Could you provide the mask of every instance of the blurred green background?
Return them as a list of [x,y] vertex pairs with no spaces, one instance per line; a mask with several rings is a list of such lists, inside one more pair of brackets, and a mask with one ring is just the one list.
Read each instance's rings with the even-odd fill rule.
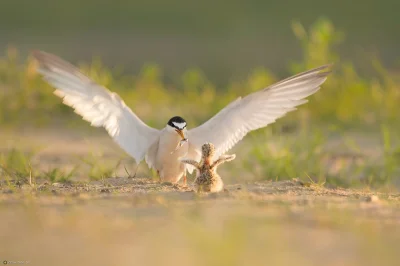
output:
[[253,67],[264,66],[276,73],[287,74],[288,62],[301,59],[302,51],[291,29],[291,22],[299,21],[307,28],[319,18],[324,17],[330,19],[337,29],[345,33],[346,42],[337,48],[343,57],[355,62],[360,69],[366,68],[366,57],[379,56],[385,65],[392,67],[399,65],[400,23],[398,16],[400,2],[395,0],[374,1],[370,0],[339,1],[294,0],[288,1],[240,0],[220,1],[205,0],[201,1],[175,0],[164,1],[158,0],[137,1],[117,0],[112,1],[100,0],[71,0],[67,1],[31,0],[2,0],[0,11],[0,51],[4,51],[9,44],[14,45],[24,54],[33,49],[40,49],[55,53],[75,63],[79,60],[90,61],[93,56],[99,56],[108,66],[123,65],[127,72],[137,72],[144,63],[155,62],[163,67],[167,76],[175,76],[190,67],[200,67],[213,82],[224,83],[233,77],[245,77]]
[[[162,0],[133,1],[125,0],[0,0],[0,237],[0,260],[30,260],[32,265],[106,265],[134,265],[331,265],[399,265],[400,169],[400,0],[279,1],[275,0],[220,1]],[[145,123],[161,129],[172,116],[181,115],[187,120],[189,129],[201,124],[236,98],[264,88],[282,78],[331,62],[335,63],[333,71],[317,93],[309,98],[310,102],[265,128],[250,133],[229,152],[237,155],[235,161],[218,169],[230,193],[197,198],[173,186],[151,182],[157,176],[142,162],[139,166],[101,129],[91,127],[53,94],[54,89],[37,74],[35,61],[27,55],[35,48],[53,53],[75,64],[93,80],[117,93]],[[293,178],[297,181],[274,182]],[[126,176],[147,177],[130,179]]]
[[[52,135],[62,143],[57,147],[68,147],[73,131],[81,130],[92,139],[97,133],[105,137],[104,130],[91,127],[51,93],[53,89],[37,75],[35,62],[28,56],[30,51],[38,49],[53,53],[75,64],[92,79],[119,94],[141,119],[155,128],[162,128],[172,116],[182,115],[192,128],[204,122],[236,98],[266,87],[282,78],[328,63],[335,63],[333,71],[318,93],[309,98],[310,102],[264,129],[251,133],[231,151],[242,155],[231,169],[231,181],[301,178],[336,186],[351,187],[357,186],[389,189],[400,187],[400,128],[399,123],[400,103],[400,19],[397,14],[400,6],[398,1],[264,1],[255,0],[245,1],[155,1],[44,1],[2,0],[0,12],[0,91],[0,125],[14,134],[28,128],[27,138]],[[24,176],[31,171],[30,162],[41,155],[33,152],[31,158],[24,153],[26,145],[16,150],[13,141],[0,141],[6,151],[0,158],[0,165],[5,165]],[[73,172],[64,176],[65,163],[51,166],[44,160],[40,160],[35,171],[40,175],[42,166],[49,167],[47,176],[52,176],[51,180],[67,180],[74,176]],[[92,180],[110,176],[121,162],[112,162],[107,169],[97,169],[103,159],[95,157],[88,175]],[[71,157],[66,153],[52,156],[59,159]],[[15,137],[18,143],[23,143],[19,137]]]

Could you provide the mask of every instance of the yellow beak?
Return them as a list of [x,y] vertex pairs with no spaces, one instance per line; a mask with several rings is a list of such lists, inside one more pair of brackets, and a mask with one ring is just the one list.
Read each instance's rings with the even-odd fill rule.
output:
[[182,140],[185,140],[186,139],[184,134],[182,130],[176,129],[174,130],[181,136]]

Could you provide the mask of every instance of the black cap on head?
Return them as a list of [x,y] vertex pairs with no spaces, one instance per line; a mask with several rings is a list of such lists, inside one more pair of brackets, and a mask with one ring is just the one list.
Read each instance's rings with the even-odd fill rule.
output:
[[174,116],[176,117],[172,117],[168,122],[168,125],[177,129],[183,130],[186,126],[186,122],[183,118],[179,116]]

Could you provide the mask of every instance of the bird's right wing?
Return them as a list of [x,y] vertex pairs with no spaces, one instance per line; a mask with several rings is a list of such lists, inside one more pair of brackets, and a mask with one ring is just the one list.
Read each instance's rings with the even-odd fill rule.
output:
[[325,65],[299,74],[285,79],[259,91],[254,92],[248,95],[243,98],[239,98],[228,105],[208,121],[196,128],[191,129],[188,133],[188,137],[190,145],[189,152],[189,158],[197,160],[200,156],[201,146],[207,142],[213,143],[215,147],[215,157],[217,158],[229,150],[249,132],[266,126],[274,122],[287,113],[296,109],[296,107],[307,102],[305,98],[313,94],[320,89],[321,84],[326,80],[330,71],[331,65]]
[[99,85],[80,72],[76,67],[56,56],[40,51],[34,51],[33,55],[39,64],[38,70],[47,82],[56,88],[54,94],[64,99],[63,103],[73,108],[76,113],[80,115],[94,127],[104,127],[112,138],[130,155],[139,163],[145,156],[149,148],[159,137],[160,131],[148,126],[138,118],[117,94],[111,92],[104,87]]

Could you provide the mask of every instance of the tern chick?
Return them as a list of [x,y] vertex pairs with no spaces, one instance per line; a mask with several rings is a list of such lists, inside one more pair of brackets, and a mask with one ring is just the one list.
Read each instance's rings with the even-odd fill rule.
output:
[[217,172],[217,167],[221,164],[235,159],[236,155],[224,155],[220,156],[217,160],[213,161],[213,157],[215,154],[215,146],[211,143],[206,143],[202,145],[202,157],[200,162],[196,162],[195,160],[185,159],[181,159],[182,163],[193,165],[197,170],[198,174],[194,182],[195,190],[198,192],[220,192],[223,188],[223,182],[221,178]]

